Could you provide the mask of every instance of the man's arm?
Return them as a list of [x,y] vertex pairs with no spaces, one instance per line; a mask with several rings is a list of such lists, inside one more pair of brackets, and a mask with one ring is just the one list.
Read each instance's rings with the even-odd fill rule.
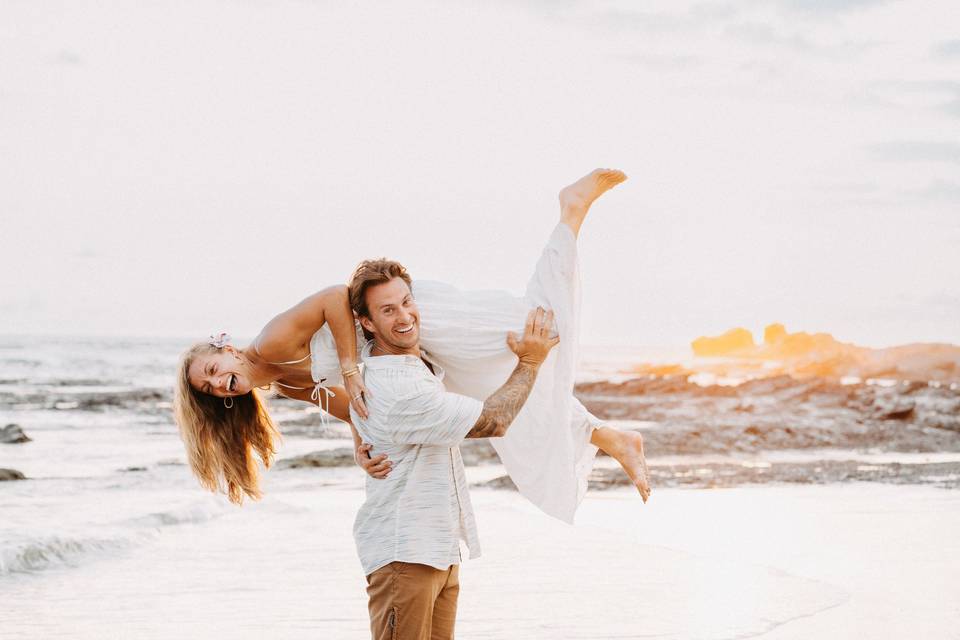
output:
[[559,343],[559,337],[550,338],[549,334],[553,323],[553,311],[546,312],[539,307],[529,313],[522,339],[518,340],[514,334],[509,334],[507,340],[510,348],[519,358],[518,364],[504,385],[485,400],[481,416],[465,437],[470,438],[487,438],[504,436],[526,401],[535,382],[540,366],[546,358],[553,346]]

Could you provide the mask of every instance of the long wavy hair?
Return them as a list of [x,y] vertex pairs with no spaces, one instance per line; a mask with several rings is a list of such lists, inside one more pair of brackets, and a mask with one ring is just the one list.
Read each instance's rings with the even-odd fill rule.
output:
[[259,485],[259,472],[256,456],[260,458],[267,469],[271,466],[281,436],[257,390],[233,398],[233,408],[225,408],[222,398],[197,391],[190,383],[188,373],[194,358],[201,354],[218,352],[218,348],[209,344],[197,343],[184,353],[180,361],[174,400],[174,416],[187,452],[190,467],[203,486],[213,492],[226,494],[231,502],[241,504],[245,496],[255,500],[263,497]]

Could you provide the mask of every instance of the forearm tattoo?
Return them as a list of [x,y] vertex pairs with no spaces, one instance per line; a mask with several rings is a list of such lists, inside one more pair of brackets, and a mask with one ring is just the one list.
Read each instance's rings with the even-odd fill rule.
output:
[[486,400],[481,415],[476,423],[465,438],[479,438],[502,437],[523,406],[527,399],[536,379],[538,368],[519,362],[507,382]]

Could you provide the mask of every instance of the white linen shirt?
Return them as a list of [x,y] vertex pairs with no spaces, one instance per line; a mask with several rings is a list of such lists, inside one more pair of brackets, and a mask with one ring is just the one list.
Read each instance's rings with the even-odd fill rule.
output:
[[369,418],[364,420],[350,407],[351,417],[362,439],[373,446],[370,456],[386,453],[394,466],[385,479],[366,478],[366,499],[356,517],[353,531],[359,557],[366,575],[394,561],[423,564],[439,569],[445,569],[461,560],[459,540],[464,540],[471,559],[480,556],[480,548],[462,460],[458,445],[477,421],[484,405],[476,399],[446,391],[442,383],[444,371],[432,361],[433,374],[420,357],[406,355],[371,356],[372,341],[362,349],[363,377],[368,393],[366,400]]

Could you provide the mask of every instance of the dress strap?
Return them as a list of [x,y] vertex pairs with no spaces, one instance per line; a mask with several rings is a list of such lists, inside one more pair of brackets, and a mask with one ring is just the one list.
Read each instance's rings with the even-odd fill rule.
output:
[[301,390],[309,388],[310,387],[301,387],[290,385],[285,384],[278,381],[274,381],[274,384],[276,384],[280,386],[285,388],[292,389]]
[[[324,427],[328,426],[327,417],[329,413],[330,402],[330,398],[336,397],[335,393],[331,391],[328,387],[323,384],[326,380],[325,378],[317,382],[313,389],[311,396],[311,399],[317,402],[317,406],[321,408],[321,422]],[[320,395],[321,391],[325,394],[326,407],[321,406]]]
[[[323,378],[314,386],[311,395],[311,400],[315,401],[321,410],[321,422],[324,427],[328,426],[327,417],[329,413],[330,402],[330,398],[336,397],[336,394],[328,387],[324,383],[327,379]],[[276,381],[273,383],[282,387],[290,389],[303,390],[310,387],[301,387],[289,385]],[[326,406],[323,405],[320,400],[321,395],[321,391],[323,392]]]

